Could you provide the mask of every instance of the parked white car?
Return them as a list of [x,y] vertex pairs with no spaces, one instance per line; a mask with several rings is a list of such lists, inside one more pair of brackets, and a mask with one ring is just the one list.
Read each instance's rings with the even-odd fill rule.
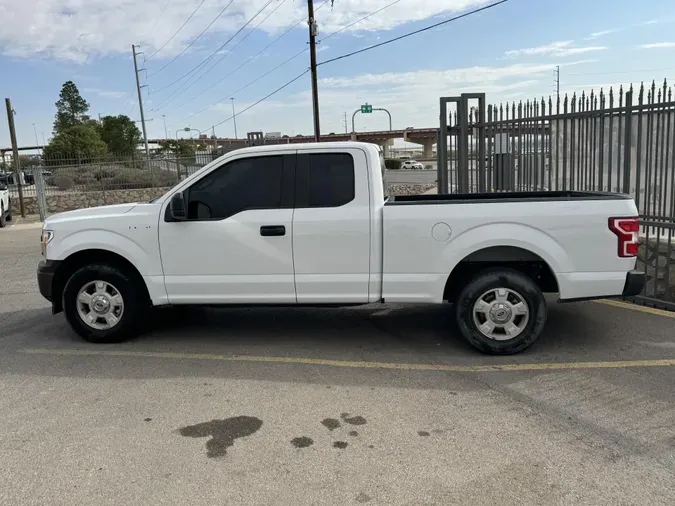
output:
[[12,221],[12,215],[11,202],[8,188],[6,184],[0,182],[0,228],[5,227],[7,221]]
[[529,347],[541,335],[548,314],[544,292],[558,293],[561,302],[641,293],[646,276],[634,270],[638,245],[638,213],[630,196],[589,192],[560,192],[429,195],[387,197],[383,182],[384,164],[377,146],[355,142],[262,146],[235,150],[212,162],[154,201],[71,211],[47,218],[42,233],[43,260],[37,269],[40,292],[53,304],[54,312],[64,311],[67,320],[77,334],[92,342],[117,342],[132,336],[151,305],[353,305],[373,303],[451,303],[460,333],[474,346],[485,353],[512,354]]
[[402,162],[401,168],[404,169],[408,169],[419,170],[424,169],[424,165],[421,163],[414,160],[406,160]]

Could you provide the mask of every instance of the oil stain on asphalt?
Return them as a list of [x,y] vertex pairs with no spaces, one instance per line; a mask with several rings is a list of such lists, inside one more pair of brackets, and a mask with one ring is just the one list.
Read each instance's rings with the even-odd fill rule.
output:
[[361,416],[355,416],[351,417],[350,418],[349,413],[342,413],[341,418],[345,423],[353,425],[363,425],[367,423],[365,418]]
[[327,418],[321,421],[322,425],[323,425],[331,431],[332,431],[340,427],[341,427],[340,421],[336,419],[332,418]]
[[227,448],[233,446],[235,439],[252,435],[260,429],[263,423],[259,418],[248,416],[238,416],[221,420],[213,420],[190,426],[180,428],[179,432],[182,436],[195,438],[210,437],[206,444],[207,453],[207,457],[212,458],[225,456]]
[[291,440],[291,443],[294,447],[299,448],[306,448],[312,445],[313,444],[313,440],[311,438],[304,436],[300,437],[297,437]]

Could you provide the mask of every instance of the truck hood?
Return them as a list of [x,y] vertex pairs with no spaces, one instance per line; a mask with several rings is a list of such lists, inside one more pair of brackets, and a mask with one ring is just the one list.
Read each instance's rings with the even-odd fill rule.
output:
[[45,228],[51,223],[87,218],[98,217],[118,216],[128,212],[138,205],[138,203],[129,203],[127,204],[120,204],[81,209],[59,213],[48,218],[45,222]]

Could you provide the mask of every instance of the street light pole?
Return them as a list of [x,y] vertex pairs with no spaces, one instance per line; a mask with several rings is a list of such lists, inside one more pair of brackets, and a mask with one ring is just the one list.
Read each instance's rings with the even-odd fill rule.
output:
[[234,126],[235,139],[239,138],[238,137],[237,132],[236,118],[234,102],[235,99],[233,98],[234,97],[230,98],[232,106],[232,111]]
[[37,132],[35,123],[32,124],[32,125],[34,129],[35,138],[36,142],[36,146],[38,147],[38,153],[41,154]]

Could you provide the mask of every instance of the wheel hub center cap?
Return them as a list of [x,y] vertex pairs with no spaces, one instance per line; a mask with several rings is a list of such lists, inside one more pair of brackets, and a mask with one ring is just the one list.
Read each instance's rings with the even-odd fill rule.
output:
[[512,315],[512,311],[510,307],[506,304],[502,303],[497,303],[491,308],[489,313],[492,321],[498,324],[502,324],[507,322],[511,320]]
[[105,314],[110,310],[111,304],[108,298],[101,295],[97,295],[92,298],[92,309],[98,314]]

